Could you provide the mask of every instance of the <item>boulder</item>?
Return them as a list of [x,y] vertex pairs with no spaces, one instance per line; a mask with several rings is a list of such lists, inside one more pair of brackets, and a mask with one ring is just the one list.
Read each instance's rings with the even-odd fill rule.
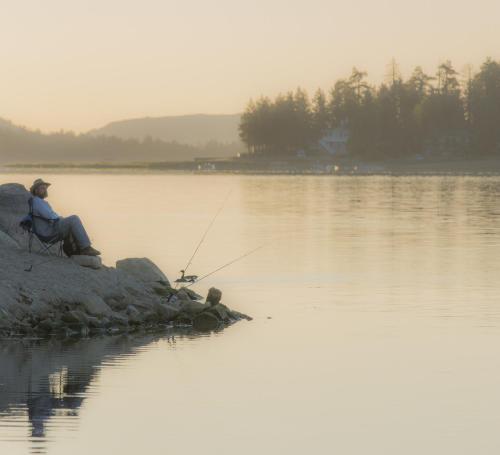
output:
[[224,305],[222,304],[218,304],[210,307],[207,311],[215,316],[221,321],[225,322],[226,323],[231,321],[232,317],[230,310]]
[[30,306],[30,309],[32,314],[40,319],[44,319],[49,318],[52,312],[52,307],[47,303],[39,300],[35,300]]
[[75,262],[79,265],[83,267],[87,267],[96,270],[101,268],[102,266],[102,262],[101,258],[97,256],[76,255],[72,256],[71,255],[71,260]]
[[104,299],[107,304],[115,311],[122,311],[132,306],[133,299],[121,298],[113,297],[109,297]]
[[110,320],[113,326],[117,327],[115,326],[125,327],[127,326],[129,321],[128,317],[119,313],[114,313],[110,316]]
[[162,322],[161,319],[159,312],[150,310],[149,310],[142,312],[143,321],[149,324],[154,325],[159,323]]
[[0,328],[3,329],[9,328],[12,324],[12,319],[7,311],[3,310],[5,309],[0,308]]
[[178,316],[180,312],[179,309],[167,304],[158,304],[155,308],[156,311],[158,315],[161,322],[169,322],[173,320]]
[[15,240],[10,236],[6,233],[2,231],[0,231],[0,249],[7,248],[15,249],[19,249],[20,247],[16,240]]
[[177,299],[181,301],[189,301],[187,302],[193,301],[189,295],[186,291],[186,289],[182,288],[184,289],[179,290],[176,295]]
[[71,310],[64,313],[62,314],[61,319],[64,322],[71,325],[72,324],[87,325],[88,321],[88,319],[86,315],[82,312],[77,310]]
[[217,329],[222,323],[212,314],[207,312],[203,312],[196,316],[193,320],[193,326],[196,330],[205,331],[209,331]]
[[0,185],[0,229],[6,233],[8,232],[10,237],[14,238],[20,246],[26,244],[26,237],[19,225],[21,218],[29,212],[28,201],[31,196],[24,186],[16,183],[5,184]]
[[236,320],[241,320],[243,319],[248,321],[252,321],[253,319],[253,318],[245,314],[235,311],[231,311],[231,316]]
[[160,286],[156,285],[153,289],[156,294],[162,297],[170,298],[175,292],[176,291],[168,286],[162,285]]
[[85,311],[87,313],[92,316],[105,316],[109,317],[109,316],[113,315],[113,311],[106,303],[102,298],[96,295],[87,295],[79,302]]
[[50,318],[46,318],[48,319],[43,319],[38,325],[39,330],[40,330],[45,333],[50,333],[54,332],[57,328],[57,326],[54,321]]
[[128,305],[126,312],[126,313],[129,317],[132,316],[138,316],[140,315],[140,311],[133,305]]
[[208,306],[202,303],[194,301],[190,301],[182,300],[179,308],[181,312],[186,314],[190,316],[194,316],[197,314],[202,312],[208,308]]
[[126,314],[128,315],[129,322],[130,324],[139,325],[145,320],[144,315],[133,305],[129,305],[127,308]]
[[96,317],[91,316],[87,316],[87,323],[89,328],[94,329],[100,329],[104,327],[104,323]]
[[218,305],[220,301],[222,296],[222,292],[218,289],[214,287],[210,288],[207,296],[206,301],[209,305],[213,306]]
[[159,283],[165,286],[170,286],[170,282],[163,272],[148,258],[128,258],[116,262],[116,269],[125,272],[143,283],[145,283],[154,287]]
[[183,291],[188,295],[191,300],[201,300],[204,298],[191,289],[186,287],[181,288],[181,290],[182,291]]

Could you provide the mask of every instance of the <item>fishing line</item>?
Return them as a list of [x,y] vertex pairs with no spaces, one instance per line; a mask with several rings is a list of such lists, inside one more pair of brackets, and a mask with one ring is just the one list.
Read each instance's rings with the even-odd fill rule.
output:
[[204,241],[208,233],[219,215],[223,209],[232,192],[232,190],[230,190],[227,195],[223,203],[212,220],[211,221],[204,233],[201,239],[184,269],[183,269],[185,273],[187,271],[200,247]]
[[264,244],[248,252],[229,262],[225,264],[211,272],[203,276],[194,282],[184,287],[186,287],[186,288],[198,283],[199,282],[208,277],[223,269],[236,262],[263,248],[266,244]]

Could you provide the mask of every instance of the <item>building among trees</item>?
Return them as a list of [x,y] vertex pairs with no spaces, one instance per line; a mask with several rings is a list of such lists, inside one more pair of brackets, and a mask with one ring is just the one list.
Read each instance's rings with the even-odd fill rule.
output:
[[360,161],[378,161],[408,159],[470,159],[500,156],[500,63],[488,58],[475,75],[469,68],[464,75],[459,74],[448,60],[440,64],[434,76],[427,74],[417,66],[408,79],[403,79],[395,61],[391,62],[386,81],[378,86],[368,83],[366,73],[355,68],[348,78],[337,81],[328,93],[318,90],[311,100],[303,89],[277,96],[274,100],[265,97],[250,102],[240,120],[240,136],[252,158],[294,159],[326,152],[332,158],[348,155]]
[[321,148],[332,157],[340,157],[348,155],[348,149],[349,131],[347,127],[343,126],[340,126],[335,128],[327,130],[324,136],[319,139],[318,143]]

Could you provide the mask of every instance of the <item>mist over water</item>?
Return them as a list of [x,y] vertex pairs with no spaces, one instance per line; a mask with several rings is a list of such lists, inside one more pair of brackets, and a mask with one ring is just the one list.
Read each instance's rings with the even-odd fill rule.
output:
[[[79,214],[107,265],[123,257],[150,257],[173,281],[187,262],[210,221],[229,193],[228,201],[188,270],[201,276],[264,243],[266,247],[194,286],[203,295],[211,285],[223,289],[223,302],[254,317],[253,322],[241,322],[222,332],[203,336],[188,330],[161,334],[58,341],[0,341],[0,452],[11,455],[28,453],[71,454],[107,453],[134,454],[148,449],[148,453],[271,454],[471,454],[497,454],[499,449],[500,312],[498,272],[500,264],[500,229],[496,219],[500,213],[500,177],[283,177],[157,174],[59,174],[43,175],[50,183],[49,202],[60,215]],[[0,174],[0,182],[21,182],[27,186],[39,175]]]

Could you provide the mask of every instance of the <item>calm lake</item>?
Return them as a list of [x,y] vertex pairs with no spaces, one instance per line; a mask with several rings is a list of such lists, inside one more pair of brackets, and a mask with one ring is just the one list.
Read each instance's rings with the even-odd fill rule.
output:
[[188,271],[201,276],[265,243],[264,248],[193,286],[203,296],[211,285],[222,289],[224,304],[255,317],[252,322],[241,322],[220,333],[200,336],[187,330],[151,335],[109,337],[60,341],[0,341],[0,454],[44,453],[65,455],[198,453],[213,454],[406,454],[498,454],[500,450],[500,176],[397,177],[293,177],[156,174],[0,174],[0,183],[19,182],[29,186],[36,176],[52,182],[48,200],[60,215],[79,214],[107,265],[123,257],[150,257],[173,280],[186,264],[207,226],[227,198],[225,205]]

